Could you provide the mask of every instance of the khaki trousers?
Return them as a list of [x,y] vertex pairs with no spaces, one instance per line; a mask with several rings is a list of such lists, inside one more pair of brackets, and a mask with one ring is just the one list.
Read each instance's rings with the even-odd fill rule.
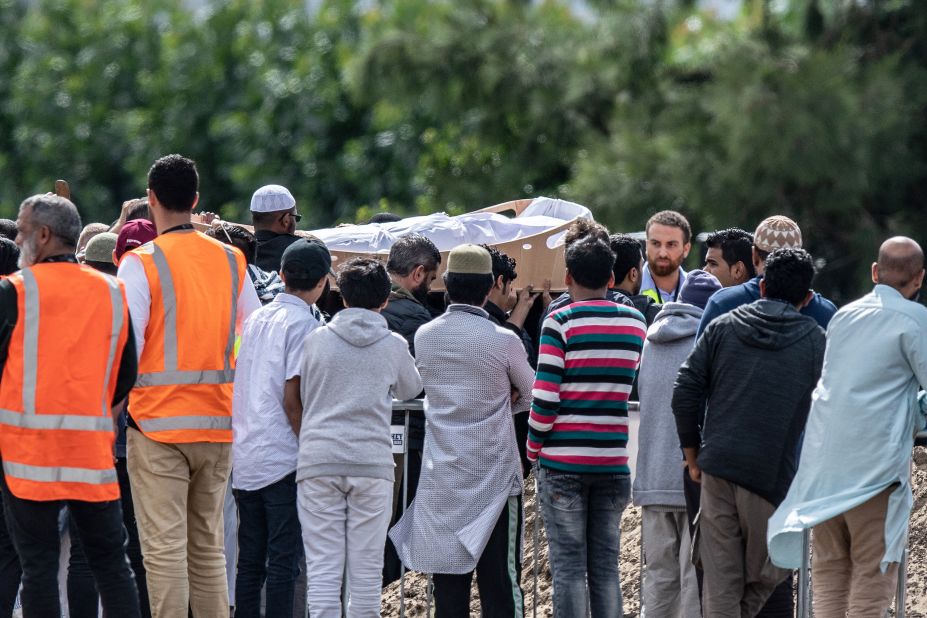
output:
[[868,618],[884,616],[893,600],[898,576],[898,563],[892,563],[885,574],[881,572],[880,563],[885,551],[884,531],[888,499],[895,487],[888,487],[876,496],[860,505],[813,528],[812,578],[813,584],[813,608],[815,618]]
[[761,610],[771,593],[788,575],[789,571],[774,566],[769,559],[766,541],[767,523],[775,508],[770,502],[736,484],[702,472],[701,508],[698,517],[698,527],[700,536],[698,550],[704,571],[703,590],[703,613],[706,618],[752,618]]
[[223,505],[230,472],[231,443],[195,443],[173,444],[156,442],[131,427],[127,432],[128,466],[141,545],[146,570],[152,618],[187,618],[189,605],[195,618],[229,618],[229,604],[224,547]]

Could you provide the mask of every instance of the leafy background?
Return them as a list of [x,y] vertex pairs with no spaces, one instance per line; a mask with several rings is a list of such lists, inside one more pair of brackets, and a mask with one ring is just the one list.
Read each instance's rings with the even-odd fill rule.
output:
[[246,221],[249,196],[260,185],[274,181],[288,186],[297,197],[305,229],[363,220],[379,210],[410,214],[444,211],[455,214],[513,198],[549,195],[581,202],[614,231],[641,231],[649,213],[666,208],[680,209],[700,232],[734,225],[750,230],[766,215],[780,213],[797,218],[821,271],[815,287],[843,303],[868,287],[866,272],[881,239],[893,234],[922,235],[927,226],[927,4],[918,0],[745,0],[721,17],[707,4],[682,0],[313,0],[217,1],[145,0],[0,0],[0,216],[12,217],[24,196],[49,189],[55,177],[69,179],[84,220],[113,220],[123,199],[144,194],[146,171],[155,157],[177,151],[196,159],[201,175],[201,204],[230,220]]

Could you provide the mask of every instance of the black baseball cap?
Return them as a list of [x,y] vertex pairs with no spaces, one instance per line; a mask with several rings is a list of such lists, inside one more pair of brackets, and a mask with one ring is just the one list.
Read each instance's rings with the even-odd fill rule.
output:
[[315,239],[300,238],[288,246],[282,254],[281,263],[281,269],[288,274],[312,280],[318,280],[327,274],[335,275],[331,268],[332,261],[330,253],[323,243]]

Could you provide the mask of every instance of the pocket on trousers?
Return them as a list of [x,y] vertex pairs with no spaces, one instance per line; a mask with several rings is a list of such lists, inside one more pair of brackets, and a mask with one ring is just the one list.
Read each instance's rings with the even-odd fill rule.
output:
[[541,491],[546,501],[552,508],[565,511],[578,511],[584,509],[583,497],[584,489],[580,475],[549,470],[541,468],[540,479]]

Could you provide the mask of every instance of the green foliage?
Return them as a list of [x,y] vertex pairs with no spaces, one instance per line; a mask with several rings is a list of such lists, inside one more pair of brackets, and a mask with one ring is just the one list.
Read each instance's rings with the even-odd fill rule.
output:
[[0,0],[0,216],[14,216],[16,205],[28,194],[50,189],[54,178],[68,178],[85,220],[112,220],[124,199],[143,194],[147,169],[157,156],[178,151],[196,159],[201,175],[201,205],[231,220],[246,220],[249,196],[260,184],[285,183],[297,198],[307,228],[367,220],[374,213],[462,212],[517,197],[551,195],[581,201],[614,229],[637,231],[657,209],[680,208],[700,231],[736,225],[749,229],[770,213],[796,216],[823,270],[818,287],[844,301],[866,287],[865,270],[881,237],[925,230],[927,62],[927,5],[911,0],[863,3],[840,0],[743,1],[740,13],[727,22],[699,9],[699,2],[590,1],[548,0],[537,2],[505,0],[324,0],[307,4],[301,0],[214,0],[195,10],[185,0]]

